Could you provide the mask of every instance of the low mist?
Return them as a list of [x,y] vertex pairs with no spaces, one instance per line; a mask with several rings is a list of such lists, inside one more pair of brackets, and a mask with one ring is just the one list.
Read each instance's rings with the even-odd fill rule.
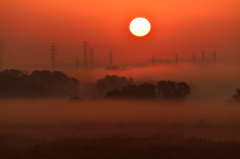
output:
[[1,121],[0,119],[1,129],[0,133],[11,133],[24,135],[39,136],[52,139],[56,137],[77,136],[92,136],[99,137],[114,134],[124,134],[140,136],[146,136],[159,134],[164,135],[168,135],[173,134],[179,136],[190,137],[194,136],[220,140],[220,138],[228,140],[230,139],[239,140],[239,135],[240,131],[239,126],[240,121],[239,116],[240,107],[236,105],[230,105],[222,103],[212,102],[207,102],[200,103],[190,102],[184,103],[155,100],[110,100],[88,101],[75,102],[63,100],[46,100],[2,100],[0,108]]
[[[121,69],[116,70],[94,69],[83,69],[76,71],[67,72],[68,75],[76,77],[80,82],[80,88],[84,92],[91,84],[95,83],[98,79],[102,79],[107,75],[112,75],[123,76],[127,78],[132,77],[134,82],[138,83],[145,82],[150,82],[154,83],[160,80],[172,80],[178,82],[184,81],[188,83],[191,87],[191,93],[188,99],[191,100],[214,100],[223,102],[230,98],[233,95],[236,88],[240,87],[240,76],[238,76],[240,73],[239,64],[235,63],[219,62],[207,62],[203,63],[199,62],[197,63],[190,63],[168,64],[160,64],[152,66],[144,67],[129,67]],[[89,89],[86,90],[90,91]]]
[[[77,71],[71,71],[65,72],[68,76],[76,78],[79,82],[78,90],[73,95],[80,96],[83,100],[76,101],[70,100],[69,96],[49,98],[0,98],[0,134],[15,134],[37,136],[52,139],[56,137],[77,136],[102,136],[114,134],[122,134],[146,136],[159,134],[164,135],[174,135],[188,137],[200,137],[217,140],[221,139],[232,140],[239,140],[240,126],[239,114],[240,110],[239,103],[232,104],[225,101],[231,98],[234,93],[235,89],[240,87],[239,65],[235,64],[221,63],[205,63],[197,64],[182,63],[178,64],[162,64],[145,67],[130,67],[116,70],[96,69],[81,69]],[[98,82],[111,75],[115,75],[119,78],[117,83],[119,87],[129,84],[127,83],[138,84],[145,82],[154,84],[160,80],[169,80],[179,82],[183,81],[189,84],[191,88],[191,94],[187,96],[186,101],[164,100],[156,98],[143,100],[139,99],[130,100],[122,99],[115,100],[102,98],[108,89],[112,89],[112,86],[97,87]],[[105,92],[102,88],[106,88]]]

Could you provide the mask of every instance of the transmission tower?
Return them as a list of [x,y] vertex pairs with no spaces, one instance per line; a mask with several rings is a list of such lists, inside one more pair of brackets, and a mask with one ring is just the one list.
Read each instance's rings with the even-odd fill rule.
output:
[[155,63],[155,59],[153,55],[151,62],[152,60],[152,65],[153,67]]
[[111,48],[109,53],[110,57],[110,67],[112,67],[113,57],[113,52]]
[[1,72],[2,62],[1,64],[2,60],[1,62],[2,58],[3,48],[4,47],[3,42],[0,38],[0,70]]
[[175,59],[176,65],[178,62],[178,54],[176,54]]
[[86,68],[88,67],[87,58],[87,41],[84,41],[83,44],[84,56],[83,67]]
[[77,57],[76,62],[76,69],[80,68],[79,67],[79,61]]
[[90,52],[91,50],[90,58],[91,56],[90,61],[91,59],[90,64],[92,68],[93,66],[93,49],[91,48]]
[[213,55],[213,59],[215,63],[216,60],[216,52],[214,50]]
[[55,68],[55,56],[57,49],[56,51],[57,46],[56,48],[55,43],[51,43],[50,49],[50,53],[52,56],[52,62],[51,66],[54,70]]
[[203,62],[205,58],[204,55],[204,50],[202,50],[202,60]]
[[194,64],[196,60],[195,53],[193,53],[193,62]]

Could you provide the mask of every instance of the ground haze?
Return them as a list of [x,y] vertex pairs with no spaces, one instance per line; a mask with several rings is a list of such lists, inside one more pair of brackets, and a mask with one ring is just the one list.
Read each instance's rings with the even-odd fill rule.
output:
[[[153,100],[107,100],[85,101],[74,102],[62,99],[58,100],[56,99],[50,100],[44,99],[40,100],[38,99],[34,100],[16,99],[14,100],[1,100],[0,112],[1,118],[1,133],[9,133],[7,132],[41,136],[50,135],[49,137],[56,137],[76,135],[77,136],[97,136],[122,133],[126,134],[146,136],[159,134],[166,135],[173,134],[178,136],[193,137],[195,136],[210,139],[240,140],[239,135],[240,131],[239,126],[240,120],[238,114],[240,108],[236,105],[232,105],[217,103],[205,103],[183,102],[168,102],[155,99]],[[31,128],[33,125],[34,129]]]

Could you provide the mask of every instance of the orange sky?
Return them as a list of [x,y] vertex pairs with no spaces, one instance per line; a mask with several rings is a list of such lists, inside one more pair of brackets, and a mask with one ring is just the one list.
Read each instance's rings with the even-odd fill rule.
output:
[[[2,58],[6,64],[12,62],[24,64],[27,63],[50,63],[49,47],[52,42],[56,42],[58,49],[58,53],[56,59],[59,62],[73,62],[76,58],[83,59],[83,52],[81,46],[83,41],[87,40],[91,48],[95,49],[95,55],[94,60],[98,63],[108,63],[108,49],[113,48],[115,57],[114,61],[116,64],[121,63],[137,63],[149,59],[153,56],[158,59],[172,59],[177,53],[182,58],[191,58],[194,51],[199,57],[203,48],[207,54],[211,54],[215,49],[219,58],[225,58],[228,56],[232,58],[240,57],[240,0],[234,0],[170,0],[166,1],[160,0],[101,0],[89,0],[85,1],[75,0],[0,0],[0,39],[4,40],[5,50]],[[148,35],[140,38],[132,35],[129,31],[129,24],[132,19],[140,16],[147,18],[152,25],[152,29]]]

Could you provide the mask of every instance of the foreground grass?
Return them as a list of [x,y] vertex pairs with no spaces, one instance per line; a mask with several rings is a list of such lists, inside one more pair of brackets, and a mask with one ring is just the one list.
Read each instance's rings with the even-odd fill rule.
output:
[[75,137],[56,139],[50,142],[38,141],[30,143],[25,146],[19,146],[6,144],[0,144],[0,158],[9,159],[15,158],[24,159],[43,159],[85,159],[124,159],[128,158],[135,159],[144,159],[148,158],[155,159],[161,158],[162,159],[211,159],[240,159],[240,141],[214,141],[198,138],[190,138],[186,139],[181,137],[171,136],[158,136],[140,137],[136,137],[125,135],[111,135],[113,136],[93,138]]

